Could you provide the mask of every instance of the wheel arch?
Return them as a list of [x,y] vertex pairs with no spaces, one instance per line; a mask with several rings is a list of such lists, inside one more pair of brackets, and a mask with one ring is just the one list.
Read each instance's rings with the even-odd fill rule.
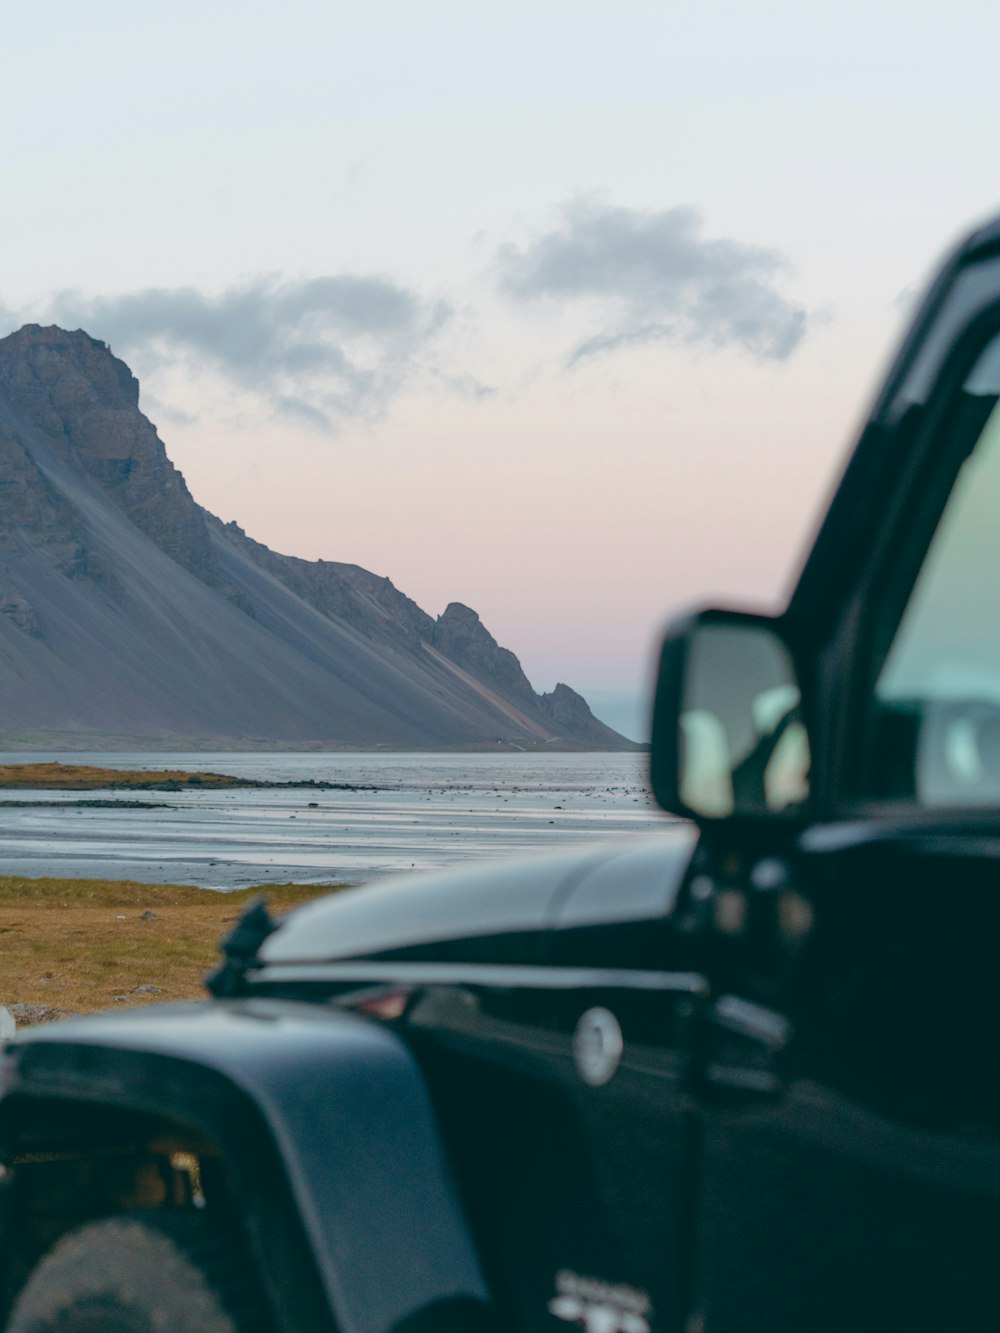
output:
[[[243,1230],[282,1329],[329,1326],[339,1333],[432,1333],[489,1327],[489,1295],[451,1175],[420,1067],[398,1035],[369,1021],[318,1005],[284,1002],[236,1001],[161,1008],[76,1020],[25,1034],[8,1051],[0,1109],[0,1152],[10,1167],[4,1210],[7,1228],[14,1235],[32,1206],[31,1178],[41,1179],[44,1160],[84,1163],[94,1179],[99,1162],[138,1144],[169,1149],[167,1158],[190,1156],[224,1174],[223,1194]],[[108,1210],[98,1190],[97,1215]]]

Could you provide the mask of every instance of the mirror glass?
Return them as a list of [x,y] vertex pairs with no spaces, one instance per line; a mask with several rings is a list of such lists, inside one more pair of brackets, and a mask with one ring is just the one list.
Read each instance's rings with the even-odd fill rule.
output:
[[800,708],[800,697],[793,661],[782,640],[764,624],[734,620],[728,622],[707,620],[697,623],[690,633],[680,715],[679,793],[686,806],[697,815],[714,818],[743,814],[776,814],[801,806],[808,794],[809,746]]

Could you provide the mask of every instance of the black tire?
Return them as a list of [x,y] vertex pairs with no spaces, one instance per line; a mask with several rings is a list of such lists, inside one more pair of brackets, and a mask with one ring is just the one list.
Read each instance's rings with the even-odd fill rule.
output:
[[144,1213],[103,1219],[67,1233],[40,1261],[17,1299],[6,1333],[265,1333],[270,1328],[252,1272],[231,1238],[216,1236],[198,1213]]

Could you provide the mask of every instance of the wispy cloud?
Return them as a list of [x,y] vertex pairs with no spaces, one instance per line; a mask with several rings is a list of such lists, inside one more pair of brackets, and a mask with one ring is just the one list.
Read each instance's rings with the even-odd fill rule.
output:
[[45,315],[63,326],[80,327],[108,342],[120,356],[144,355],[148,368],[180,363],[191,369],[212,369],[238,388],[262,395],[271,413],[329,432],[347,418],[378,415],[414,373],[429,342],[450,318],[451,310],[444,302],[431,302],[384,277],[342,274],[294,281],[277,277],[258,278],[213,295],[192,287],[147,289],[110,297],[88,296],[75,291],[61,291],[52,298]]
[[521,248],[508,243],[496,255],[500,291],[519,304],[541,300],[586,305],[594,324],[594,332],[571,349],[568,364],[625,347],[664,340],[737,346],[761,360],[785,360],[804,338],[809,318],[805,309],[784,297],[776,286],[791,266],[778,251],[729,239],[704,237],[701,214],[690,206],[658,210],[629,209],[586,198],[564,206],[557,225]]
[[191,425],[195,423],[196,417],[171,403],[143,389],[142,400],[144,411],[155,419],[158,424],[165,424],[182,427]]

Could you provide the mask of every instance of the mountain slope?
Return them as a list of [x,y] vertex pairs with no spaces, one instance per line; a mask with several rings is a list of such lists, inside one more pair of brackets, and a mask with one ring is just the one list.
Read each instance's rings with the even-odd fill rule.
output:
[[198,507],[138,403],[138,382],[106,346],[83,333],[28,325],[0,344],[0,735],[77,735],[82,743],[116,737],[151,741],[421,747],[510,743],[630,748],[632,744],[593,718],[583,699],[563,685],[547,696],[534,693],[513,653],[499,647],[472,610],[455,602],[435,621],[389,582],[354,565],[281,556]]

